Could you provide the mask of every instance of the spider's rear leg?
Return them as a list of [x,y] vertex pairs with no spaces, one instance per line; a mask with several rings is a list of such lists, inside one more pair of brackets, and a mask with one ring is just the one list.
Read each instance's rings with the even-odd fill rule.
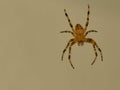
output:
[[67,45],[63,51],[61,59],[63,61],[64,54],[66,51],[68,47],[73,40],[72,38],[70,41],[69,39],[69,43],[68,41]]
[[98,55],[97,56],[96,46],[99,51],[101,55],[101,61],[103,61],[103,57],[101,49],[99,48],[97,44],[93,39],[89,38],[87,38],[86,41],[87,42],[92,44],[95,52],[95,58],[93,62],[90,64],[93,65],[94,64]]
[[95,58],[91,64],[92,66],[94,64],[98,55],[94,44],[93,46],[95,54]]
[[71,60],[71,48],[73,44],[76,44],[74,43],[76,42],[72,41],[69,47],[69,53],[68,58],[71,65],[74,70],[74,67]]
[[96,43],[96,46],[98,49],[101,55],[101,61],[103,61],[103,58],[102,51]]

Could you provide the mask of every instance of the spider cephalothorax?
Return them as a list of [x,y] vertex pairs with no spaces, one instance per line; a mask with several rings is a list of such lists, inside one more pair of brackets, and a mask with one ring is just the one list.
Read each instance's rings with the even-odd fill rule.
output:
[[71,33],[72,34],[74,38],[70,39],[66,47],[63,51],[63,53],[61,58],[63,61],[63,58],[64,54],[68,47],[69,47],[69,53],[68,58],[71,65],[74,70],[74,67],[70,59],[71,59],[71,50],[72,44],[73,46],[76,42],[77,44],[82,46],[85,42],[90,43],[92,44],[95,52],[95,58],[93,62],[90,64],[93,65],[96,60],[96,59],[98,55],[96,49],[96,47],[99,51],[101,55],[101,61],[103,61],[103,57],[101,49],[99,47],[95,41],[91,38],[86,38],[87,34],[91,32],[98,32],[96,30],[92,30],[86,31],[89,23],[89,18],[90,10],[90,6],[88,5],[87,20],[86,25],[85,23],[85,28],[83,28],[80,24],[76,24],[75,29],[74,28],[70,20],[66,11],[66,9],[64,9],[65,15],[67,18],[70,26],[72,30],[73,31],[61,31],[61,33]]
[[78,45],[83,45],[84,43],[84,34],[85,30],[83,28],[80,24],[76,24],[75,29],[73,33],[74,33],[75,41],[77,41]]

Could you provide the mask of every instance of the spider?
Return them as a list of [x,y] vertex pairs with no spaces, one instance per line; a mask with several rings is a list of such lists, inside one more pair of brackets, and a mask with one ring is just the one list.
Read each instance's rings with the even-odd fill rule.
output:
[[64,54],[69,46],[69,53],[68,58],[69,62],[73,69],[74,69],[74,67],[71,61],[71,48],[76,42],[78,45],[79,46],[83,46],[85,42],[88,43],[92,44],[95,54],[95,57],[92,63],[90,64],[93,65],[94,64],[98,55],[96,49],[97,48],[100,53],[101,57],[101,61],[103,61],[103,57],[102,52],[98,45],[97,45],[96,41],[91,38],[87,38],[85,37],[89,34],[87,33],[96,32],[98,31],[94,30],[88,30],[87,32],[87,28],[89,23],[90,7],[88,3],[88,5],[87,20],[85,26],[85,28],[83,28],[80,24],[76,24],[75,28],[74,28],[68,15],[66,11],[66,9],[64,9],[65,17],[66,15],[69,24],[72,30],[73,31],[62,31],[59,33],[68,33],[73,34],[71,35],[75,38],[70,39],[67,44],[67,45],[63,51],[61,59],[63,61]]

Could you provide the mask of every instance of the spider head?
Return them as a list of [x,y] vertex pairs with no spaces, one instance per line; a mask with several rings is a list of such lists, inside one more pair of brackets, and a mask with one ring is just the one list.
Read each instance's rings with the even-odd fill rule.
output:
[[83,28],[80,24],[76,24],[75,29],[75,30],[79,30],[83,29]]
[[83,28],[80,24],[76,24],[75,29],[76,32],[80,34],[83,34],[84,33],[84,29]]

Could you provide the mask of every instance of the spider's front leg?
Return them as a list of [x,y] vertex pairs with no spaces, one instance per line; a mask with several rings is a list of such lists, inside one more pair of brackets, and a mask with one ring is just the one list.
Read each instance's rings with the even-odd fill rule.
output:
[[87,16],[87,20],[85,25],[85,29],[86,31],[89,23],[89,19],[90,11],[90,6],[88,4],[88,9]]
[[66,11],[66,9],[64,9],[65,15],[67,18],[69,24],[72,30],[73,32],[74,30],[74,29],[70,19]]
[[96,50],[96,46],[99,51],[101,55],[101,61],[103,61],[103,57],[102,52],[98,45],[97,44],[93,39],[89,38],[87,38],[86,41],[87,42],[92,44],[95,52],[95,58],[93,62],[90,64],[93,65],[94,64],[98,55]]

